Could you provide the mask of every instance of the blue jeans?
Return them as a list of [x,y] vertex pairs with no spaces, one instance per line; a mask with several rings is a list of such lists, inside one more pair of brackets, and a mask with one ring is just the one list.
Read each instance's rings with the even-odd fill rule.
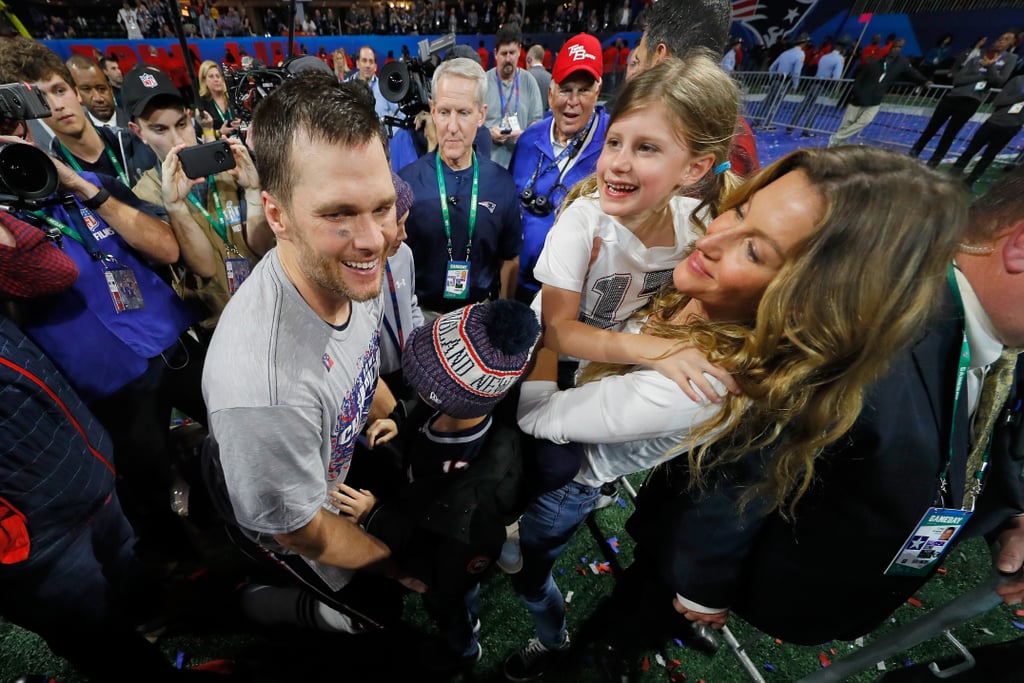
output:
[[594,509],[601,489],[571,482],[557,489],[542,494],[531,502],[520,521],[520,542],[523,559],[523,569],[512,577],[513,586],[531,614],[538,639],[546,648],[558,648],[564,643],[566,635],[563,596],[554,581],[551,573],[554,563],[576,531]]

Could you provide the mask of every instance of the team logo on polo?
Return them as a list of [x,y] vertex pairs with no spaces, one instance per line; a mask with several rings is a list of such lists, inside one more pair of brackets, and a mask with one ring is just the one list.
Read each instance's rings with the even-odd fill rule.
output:
[[770,3],[765,0],[732,0],[732,20],[742,25],[748,44],[761,44],[767,48],[787,36],[796,36],[798,28],[814,8],[818,5],[820,0],[780,0]]
[[142,85],[148,88],[157,88],[158,83],[155,77],[151,74],[147,73],[140,74],[140,81]]

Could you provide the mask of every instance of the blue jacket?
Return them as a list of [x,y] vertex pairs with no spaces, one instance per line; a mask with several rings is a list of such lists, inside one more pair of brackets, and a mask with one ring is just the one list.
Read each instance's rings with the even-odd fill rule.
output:
[[[561,187],[551,192],[558,178],[558,170],[553,168],[544,173],[535,181],[533,189],[539,195],[548,195],[554,211],[546,216],[536,216],[524,208],[522,213],[523,223],[523,246],[520,256],[520,272],[519,285],[530,291],[537,291],[541,287],[532,274],[545,242],[546,236],[554,222],[557,212],[569,189],[594,172],[607,130],[609,116],[602,107],[597,107],[596,129],[589,144],[581,150],[574,164],[562,179]],[[523,132],[518,142],[509,168],[517,189],[521,193],[537,169],[540,160],[540,170],[544,171],[554,160],[555,156],[552,146],[550,133],[554,114],[550,113]]]

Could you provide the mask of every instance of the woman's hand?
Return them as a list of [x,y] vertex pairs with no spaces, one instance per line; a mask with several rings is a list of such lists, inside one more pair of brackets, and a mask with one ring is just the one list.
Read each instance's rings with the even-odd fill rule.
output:
[[234,134],[238,130],[240,123],[240,119],[232,119],[224,122],[219,131],[222,138],[223,137],[228,137]]
[[661,342],[664,348],[661,353],[653,354],[653,359],[644,362],[645,365],[677,383],[682,391],[692,400],[696,402],[710,401],[717,404],[721,402],[721,397],[705,375],[710,375],[723,384],[727,391],[734,394],[740,394],[739,386],[728,371],[709,362],[701,351],[687,344],[680,344],[671,340],[651,337],[651,341]]
[[341,482],[337,487],[337,491],[328,491],[330,504],[355,523],[362,524],[366,516],[372,509],[377,501],[371,492],[363,489],[354,489]]
[[398,433],[398,427],[395,421],[387,418],[376,419],[365,431],[368,438],[368,444],[371,449],[380,444],[386,443],[395,437]]
[[726,623],[729,614],[728,610],[715,613],[705,613],[690,609],[682,605],[678,598],[674,597],[672,603],[675,610],[690,621],[699,624],[709,626],[716,630],[720,630]]

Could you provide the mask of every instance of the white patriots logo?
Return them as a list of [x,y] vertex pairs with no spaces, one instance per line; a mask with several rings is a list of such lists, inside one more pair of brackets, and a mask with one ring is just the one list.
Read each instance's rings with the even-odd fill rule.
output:
[[770,4],[765,0],[732,0],[732,19],[742,24],[752,44],[761,43],[767,48],[787,36],[796,36],[797,28],[818,3],[818,0],[781,0]]
[[479,201],[479,205],[487,209],[491,215],[496,209],[496,203],[489,201]]

